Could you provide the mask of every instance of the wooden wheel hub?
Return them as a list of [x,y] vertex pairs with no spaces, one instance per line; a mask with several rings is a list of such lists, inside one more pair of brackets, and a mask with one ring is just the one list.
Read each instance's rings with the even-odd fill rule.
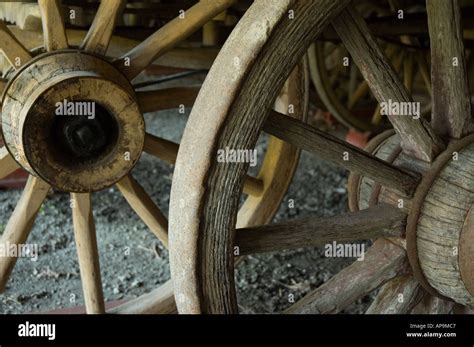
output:
[[[450,299],[466,306],[474,306],[474,193],[472,189],[474,185],[474,136],[470,135],[461,140],[451,142],[447,149],[422,173],[423,177],[411,201],[407,202],[409,213],[406,231],[407,252],[415,276],[426,290],[435,295]],[[366,178],[353,176],[350,181],[351,201],[358,200],[358,207],[367,208],[370,204],[394,201],[384,188],[380,189]],[[388,161],[391,153],[399,153],[398,149],[399,137],[395,136],[389,137],[383,136],[369,144],[374,155]],[[399,159],[390,158],[396,165]],[[354,210],[354,203],[350,206]],[[378,188],[378,194],[374,193]]]
[[40,177],[57,189],[74,192],[87,192],[100,190],[117,182],[128,173],[139,159],[143,147],[145,135],[144,121],[135,98],[133,89],[129,82],[113,65],[95,56],[72,50],[39,55],[20,70],[9,83],[4,93],[3,100],[2,125],[4,139],[8,149],[20,165],[31,173]]

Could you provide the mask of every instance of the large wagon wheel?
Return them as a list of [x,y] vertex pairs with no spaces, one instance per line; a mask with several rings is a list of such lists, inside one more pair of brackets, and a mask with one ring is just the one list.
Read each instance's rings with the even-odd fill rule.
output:
[[[442,305],[446,299],[467,306],[474,305],[472,243],[474,208],[473,176],[474,152],[472,121],[463,44],[460,33],[460,12],[458,1],[427,0],[431,46],[434,103],[431,126],[426,120],[405,116],[389,116],[400,142],[387,160],[383,160],[303,123],[270,111],[272,100],[292,68],[326,25],[331,22],[379,101],[411,102],[411,96],[390,66],[363,19],[346,1],[319,0],[309,1],[254,1],[254,3],[232,34],[210,73],[194,107],[182,142],[184,146],[178,157],[171,198],[170,223],[171,270],[180,313],[237,313],[238,309],[234,283],[234,247],[244,254],[320,245],[333,241],[344,242],[358,240],[377,239],[361,261],[357,261],[291,307],[288,312],[336,313],[377,288],[382,288],[369,312],[424,312],[441,310],[453,305]],[[252,148],[262,130],[376,182],[370,192],[370,207],[337,217],[306,219],[246,228],[236,228],[236,212],[246,170],[246,164],[216,163],[216,149],[225,147]],[[214,88],[229,80],[235,91],[209,104]],[[381,154],[384,140],[391,135],[386,133],[370,146]],[[235,56],[242,62],[239,69],[228,69]],[[202,150],[189,152],[191,143]],[[199,195],[189,194],[202,187]],[[419,294],[426,297],[419,303]]]
[[[103,0],[88,33],[64,29],[59,1],[39,0],[45,42],[38,42],[41,33],[27,32],[0,23],[0,48],[11,66],[0,83],[2,93],[2,127],[5,146],[0,149],[0,179],[6,176],[21,166],[30,173],[27,185],[4,231],[0,243],[23,244],[27,239],[39,210],[51,188],[71,193],[73,221],[87,313],[101,313],[105,312],[94,222],[90,197],[92,193],[114,185],[118,188],[131,207],[166,247],[168,240],[168,221],[160,209],[130,173],[143,151],[173,165],[180,145],[146,133],[142,113],[192,105],[199,88],[184,87],[142,92],[134,90],[131,81],[151,64],[177,63],[172,57],[180,57],[181,67],[192,68],[203,62],[196,50],[182,51],[163,60],[179,43],[232,4],[233,0],[203,0],[135,46],[133,41],[112,37],[117,17],[125,1]],[[278,207],[295,170],[300,151],[281,140],[271,139],[266,149],[265,160],[258,177],[247,176],[245,192],[249,195],[241,209],[240,225],[247,226],[269,222]],[[301,64],[282,89],[275,108],[282,112],[293,113],[302,121],[306,112],[308,80],[305,64]],[[153,291],[110,311],[116,313],[166,313],[176,311],[171,281]],[[95,102],[97,107],[96,119],[91,120],[84,118],[65,120],[54,114],[56,103],[64,100]],[[1,257],[0,262],[0,287],[4,289],[16,261],[15,257]],[[120,54],[126,47],[131,49]]]

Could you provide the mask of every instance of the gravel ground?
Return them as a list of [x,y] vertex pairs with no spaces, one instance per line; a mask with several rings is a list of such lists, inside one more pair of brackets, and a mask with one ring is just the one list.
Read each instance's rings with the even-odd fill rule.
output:
[[[55,192],[50,194],[39,215],[27,243],[38,244],[39,256],[37,262],[21,257],[16,265],[5,292],[0,295],[0,313],[43,312],[57,308],[83,305],[83,300],[67,194]],[[170,278],[168,254],[130,208],[117,190],[113,188],[93,195],[93,200],[105,297],[107,301],[133,298],[149,291]],[[307,248],[299,250],[247,257],[238,268],[237,275],[239,302],[242,313],[272,313],[281,311],[290,305],[291,295],[296,300],[328,279],[354,259],[326,258],[322,248]],[[346,173],[342,170],[319,160],[310,154],[303,153],[297,173],[281,206],[275,220],[283,220],[300,217],[332,215],[347,211]],[[132,173],[167,215],[173,168],[145,154]],[[179,141],[188,116],[172,111],[146,115],[147,127],[152,133],[174,141]],[[0,233],[7,222],[20,195],[20,191],[1,191],[0,196]],[[352,313],[363,312],[370,298],[364,298],[345,311]],[[295,201],[294,209],[289,207],[289,198]]]

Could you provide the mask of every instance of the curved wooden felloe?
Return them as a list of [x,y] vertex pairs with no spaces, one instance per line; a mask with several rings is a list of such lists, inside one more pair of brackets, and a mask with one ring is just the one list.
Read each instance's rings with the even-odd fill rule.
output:
[[[237,198],[240,194],[239,181],[246,168],[245,164],[217,165],[213,161],[215,150],[229,145],[235,148],[253,148],[265,116],[270,108],[285,78],[303,55],[305,47],[323,28],[348,2],[319,1],[315,2],[275,1],[271,7],[262,2],[254,3],[227,41],[224,53],[220,54],[206,81],[193,110],[199,117],[191,116],[183,140],[184,148],[198,147],[204,149],[198,153],[180,152],[176,167],[176,174],[172,189],[170,224],[170,237],[172,273],[177,295],[185,299],[177,303],[181,312],[195,313],[204,312],[237,312],[233,280],[232,231],[236,224]],[[212,89],[204,86],[222,85],[226,92],[218,99],[212,97]],[[303,20],[291,21],[286,16],[290,8],[301,14]],[[266,96],[257,101],[252,96],[258,90],[267,90]],[[277,58],[285,63],[269,68],[268,62]],[[206,200],[221,200],[219,207],[206,204]],[[210,212],[204,217],[197,212],[201,210]],[[285,44],[285,42],[303,42],[302,45]],[[241,42],[246,42],[246,49],[242,51]],[[241,129],[233,135],[231,128]],[[218,172],[228,177],[213,176]],[[226,67],[233,63],[235,67],[230,70]],[[223,189],[223,182],[232,189]],[[214,237],[218,234],[220,239],[214,243]],[[228,128],[230,118],[234,126]],[[186,260],[178,255],[187,254]],[[303,35],[307,29],[312,34]],[[221,134],[221,138],[216,136],[217,131]],[[228,176],[230,167],[233,174]],[[243,86],[238,94],[238,86]],[[316,25],[310,23],[313,18]],[[214,100],[211,105],[207,100]],[[187,175],[192,171],[193,177]],[[220,227],[214,229],[217,223]]]

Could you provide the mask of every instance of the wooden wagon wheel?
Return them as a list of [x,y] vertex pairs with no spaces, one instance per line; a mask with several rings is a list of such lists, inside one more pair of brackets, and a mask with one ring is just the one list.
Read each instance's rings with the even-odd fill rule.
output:
[[[194,107],[182,143],[186,145],[179,154],[172,188],[170,218],[170,241],[171,269],[179,311],[185,313],[237,313],[238,309],[234,283],[234,247],[238,247],[239,255],[357,240],[377,239],[365,255],[365,260],[355,262],[291,307],[288,312],[336,313],[377,288],[382,287],[369,312],[438,312],[452,309],[451,300],[468,307],[474,304],[472,248],[474,203],[473,180],[474,152],[472,120],[463,44],[460,33],[460,9],[457,1],[427,0],[432,61],[433,103],[432,123],[407,116],[389,116],[402,148],[383,160],[305,124],[270,110],[273,99],[289,72],[322,30],[331,22],[379,101],[412,102],[412,98],[388,62],[362,17],[349,6],[350,1],[315,0],[255,1],[234,31],[212,69]],[[371,207],[341,216],[299,220],[240,229],[236,225],[236,213],[247,165],[216,162],[216,149],[225,147],[252,148],[262,130],[378,183],[372,191]],[[210,101],[216,87],[222,85],[223,80],[232,92]],[[228,68],[236,56],[242,63],[238,69]],[[376,149],[387,140],[386,136],[371,146]],[[201,151],[186,151],[192,143]]]
[[[130,172],[144,151],[170,164],[175,163],[179,145],[145,132],[142,113],[193,105],[199,87],[182,87],[138,92],[130,82],[152,63],[187,68],[209,68],[215,55],[213,50],[180,49],[177,45],[200,27],[232,4],[234,0],[202,1],[160,29],[142,43],[112,36],[116,20],[124,1],[103,0],[89,32],[65,29],[60,15],[61,9],[58,1],[43,0],[38,2],[42,15],[44,34],[8,27],[0,22],[1,50],[11,65],[2,82],[2,128],[6,146],[0,149],[0,179],[21,166],[31,173],[27,186],[2,236],[1,243],[20,244],[25,242],[34,223],[37,213],[51,188],[71,193],[73,221],[87,313],[101,313],[105,312],[90,194],[112,185],[117,187],[135,212],[166,247],[168,243],[168,220]],[[247,176],[245,185],[248,196],[241,208],[239,222],[242,227],[269,222],[278,208],[298,162],[299,150],[279,139],[270,138],[258,177]],[[306,63],[301,63],[281,90],[274,108],[280,112],[292,114],[299,120],[305,120],[309,79]],[[168,282],[156,290],[108,311],[114,313],[169,313],[175,311],[172,283]],[[59,120],[52,107],[68,99],[74,101],[94,101],[97,107],[96,122],[85,120],[78,123]],[[0,286],[4,289],[17,258],[0,258]],[[94,140],[105,138],[106,143]]]

